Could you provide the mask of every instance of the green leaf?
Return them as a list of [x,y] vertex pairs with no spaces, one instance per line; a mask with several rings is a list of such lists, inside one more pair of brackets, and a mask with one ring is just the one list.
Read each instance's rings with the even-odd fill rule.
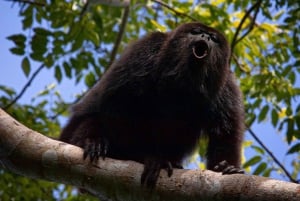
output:
[[92,41],[95,46],[98,46],[100,44],[100,40],[99,36],[95,31],[89,30],[89,31],[87,30],[85,34],[85,37],[91,41]]
[[297,153],[295,152],[300,152],[300,143],[298,143],[296,144],[289,149],[287,153],[288,154]]
[[71,72],[71,68],[69,64],[67,62],[63,62],[63,66],[65,74],[68,78],[71,78],[72,76]]
[[248,126],[251,126],[256,119],[256,115],[253,113],[251,113],[247,116],[246,123]]
[[35,28],[34,29],[35,34],[48,36],[53,34],[52,33],[52,32],[43,28],[39,27]]
[[47,47],[48,40],[46,36],[42,35],[34,35],[32,38],[31,45],[31,49],[32,47],[33,52],[37,53],[42,54],[46,53],[48,48]]
[[253,174],[255,175],[259,175],[260,174],[264,171],[265,171],[266,167],[267,169],[267,164],[264,162],[263,162],[254,170]]
[[80,37],[79,35],[75,41],[73,41],[72,46],[72,47],[71,51],[75,51],[79,49],[80,48],[82,48],[84,41],[84,37],[83,39],[82,34],[80,34]]
[[11,97],[13,97],[16,93],[14,90],[6,86],[2,85],[0,85],[0,90],[5,93]]
[[7,38],[7,39],[12,41],[14,42],[16,46],[20,47],[25,48],[26,37],[22,34],[14,34],[16,35],[12,35],[8,37]]
[[27,78],[30,73],[31,68],[29,59],[26,57],[24,57],[21,64],[22,68],[23,71],[26,76]]
[[[300,131],[300,115],[298,116],[296,116],[295,119],[298,130]],[[300,106],[300,105],[299,104],[299,106]]]
[[56,39],[55,39],[52,44],[53,44],[54,47],[52,48],[53,54],[57,55],[62,54],[64,54],[64,50],[63,48],[64,42],[62,40]]
[[24,30],[31,27],[33,23],[33,12],[34,14],[33,8],[35,7],[31,6],[27,6],[27,8],[22,11],[24,12],[21,12],[21,16],[23,16],[24,17],[22,21],[23,27]]
[[246,168],[250,166],[252,166],[260,162],[262,159],[260,156],[255,156],[253,157],[244,164],[243,167]]
[[284,77],[286,77],[289,72],[291,71],[292,67],[292,65],[289,65],[283,70],[282,75]]
[[294,137],[297,137],[295,138],[300,139],[300,130],[294,130]]
[[264,120],[265,120],[267,113],[269,110],[269,106],[267,105],[265,105],[262,109],[258,117],[258,122],[260,122]]
[[272,123],[274,127],[276,127],[279,119],[278,112],[277,113],[276,109],[273,109],[271,114],[272,118]]
[[13,54],[22,56],[23,55],[25,54],[24,48],[20,48],[14,47],[16,48],[10,48],[10,50]]
[[41,54],[38,52],[32,52],[30,55],[30,56],[33,60],[43,62],[44,60],[43,54]]
[[263,174],[262,176],[266,177],[270,177],[271,171],[272,173],[272,168],[268,168]]
[[95,7],[95,10],[93,14],[93,19],[96,24],[96,27],[100,30],[104,29],[103,28],[103,23],[101,13],[101,9],[100,11],[99,7]]
[[252,148],[257,152],[262,155],[265,153],[264,149],[258,146],[253,145]]
[[85,84],[89,87],[91,87],[95,84],[96,80],[95,75],[94,74],[90,72],[91,73],[88,73],[85,77]]
[[61,70],[59,66],[56,66],[55,69],[55,77],[58,82],[61,82],[62,78],[62,74]]
[[288,120],[287,118],[287,125],[288,123],[287,128],[287,132],[286,136],[287,138],[287,142],[290,144],[292,142],[294,131],[294,119],[289,118]]
[[44,61],[44,62],[47,68],[48,67],[49,68],[53,66],[54,62],[53,58],[51,54],[48,54]]

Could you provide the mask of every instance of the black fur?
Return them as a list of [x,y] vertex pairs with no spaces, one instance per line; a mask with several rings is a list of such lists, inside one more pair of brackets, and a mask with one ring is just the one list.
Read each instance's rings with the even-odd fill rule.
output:
[[[166,33],[155,32],[137,41],[129,46],[118,61],[114,62],[98,83],[73,107],[73,112],[69,122],[62,132],[60,140],[82,147],[85,151],[84,158],[88,157],[93,161],[106,156],[117,159],[132,160],[144,163],[145,167],[141,181],[152,188],[156,182],[161,169],[166,168],[171,177],[173,167],[180,167],[183,158],[190,154],[196,147],[200,135],[204,134],[208,135],[209,139],[207,154],[207,169],[229,173],[240,173],[241,143],[243,138],[244,120],[244,114],[240,91],[229,68],[229,59],[230,51],[228,43],[222,34],[215,30],[200,23],[188,23],[180,26],[173,31]],[[224,159],[228,164],[221,163]]]

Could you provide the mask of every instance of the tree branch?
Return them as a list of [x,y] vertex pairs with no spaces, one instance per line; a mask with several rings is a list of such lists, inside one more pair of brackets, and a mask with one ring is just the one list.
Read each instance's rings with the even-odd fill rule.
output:
[[221,200],[232,201],[239,200],[280,201],[284,200],[295,201],[300,201],[300,185],[256,176],[242,175],[238,174],[234,175],[223,175],[211,171],[189,170],[175,169],[172,177],[168,177],[165,171],[161,172],[156,189],[152,191],[148,190],[140,186],[140,177],[143,167],[141,164],[131,161],[120,161],[107,158],[105,161],[100,160],[96,163],[91,163],[82,159],[82,150],[78,147],[50,139],[22,125],[0,109],[0,167],[15,173],[28,177],[48,180],[82,187],[101,199],[108,200],[184,200],[188,201],[197,200]]
[[266,146],[257,136],[250,127],[249,129],[248,127],[248,130],[251,135],[258,143],[269,155],[279,167],[283,170],[285,174],[289,179],[290,181],[295,183],[299,183],[299,181],[295,180],[286,169],[280,162]]
[[20,99],[27,89],[31,84],[32,82],[38,74],[45,66],[43,63],[33,74],[26,84],[25,85],[19,94],[20,95],[18,95],[7,105],[2,108],[5,110],[6,110],[12,106],[14,104]]
[[25,4],[29,4],[39,6],[45,6],[45,3],[40,1],[28,0],[5,0],[7,1],[15,3]]
[[111,54],[109,64],[108,66],[109,68],[114,61],[117,53],[117,51],[120,45],[122,38],[124,34],[125,30],[129,15],[130,8],[129,4],[125,7],[124,8],[124,12],[122,17],[122,21],[120,27],[120,29],[116,40],[115,43],[114,47]]
[[192,17],[192,16],[185,14],[187,13],[183,13],[179,11],[178,11],[170,6],[166,3],[162,2],[164,1],[158,0],[151,0],[154,2],[170,10],[176,14],[178,16],[186,17],[192,20],[193,21],[198,21],[197,19]]
[[[244,16],[239,24],[239,25],[232,40],[231,45],[231,50],[233,51],[234,46],[247,35],[248,35],[253,28],[255,23],[255,20],[259,10],[260,5],[262,2],[262,0],[258,0],[248,11],[247,10]],[[249,27],[247,32],[242,36],[238,39],[239,32],[240,32],[244,23],[254,9],[258,9],[255,12],[255,16],[251,21],[250,27]]]

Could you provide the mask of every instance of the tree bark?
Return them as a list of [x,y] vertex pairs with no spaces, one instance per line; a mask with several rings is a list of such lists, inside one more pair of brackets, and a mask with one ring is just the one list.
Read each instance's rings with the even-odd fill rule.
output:
[[28,177],[47,180],[77,186],[85,189],[103,200],[149,200],[153,201],[158,200],[170,200],[174,201],[179,200],[191,201],[195,200],[216,201],[220,200],[233,201],[237,200],[242,201],[281,201],[285,200],[292,201],[300,201],[300,185],[292,183],[262,177],[247,175],[224,175],[206,170],[187,170],[175,169],[173,174],[170,178],[165,171],[161,172],[156,188],[152,191],[140,185],[140,177],[143,169],[143,165],[132,161],[123,161],[110,159],[100,160],[96,163],[91,163],[82,159],[83,153],[81,148],[51,139],[28,128],[22,125],[0,109],[0,168]]

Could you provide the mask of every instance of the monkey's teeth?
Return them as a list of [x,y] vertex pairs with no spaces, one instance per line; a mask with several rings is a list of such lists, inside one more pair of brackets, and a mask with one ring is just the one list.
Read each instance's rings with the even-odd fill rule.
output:
[[206,49],[202,55],[197,55],[195,48],[195,47],[192,48],[194,56],[199,59],[201,59],[207,56],[208,54]]

